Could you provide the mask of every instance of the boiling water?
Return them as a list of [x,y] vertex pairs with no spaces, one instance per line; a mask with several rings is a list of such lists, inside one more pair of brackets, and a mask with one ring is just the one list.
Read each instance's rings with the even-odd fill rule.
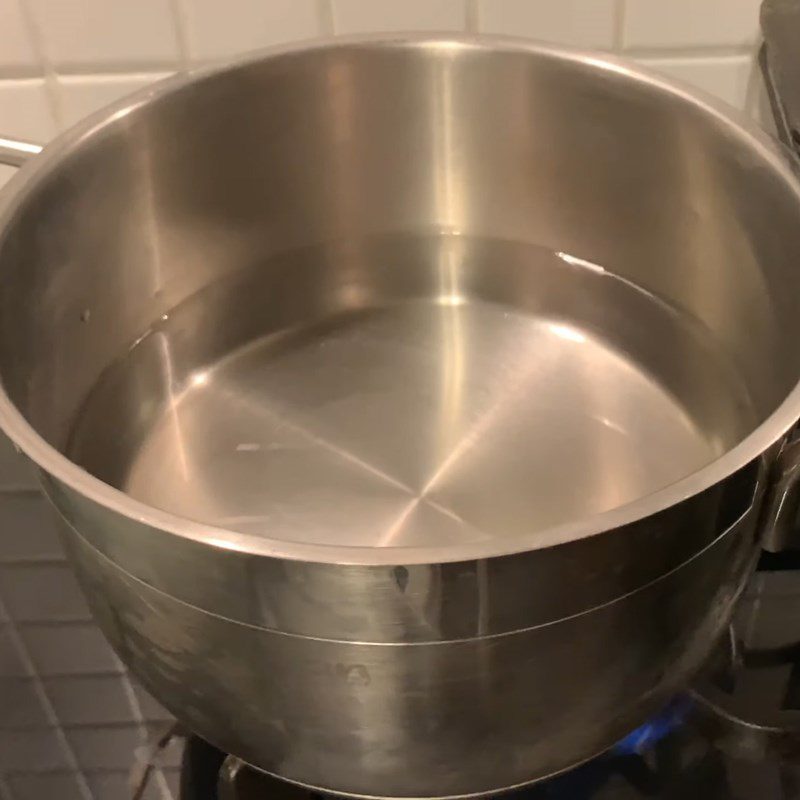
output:
[[742,384],[708,330],[689,315],[592,263],[530,245],[449,236],[376,238],[355,248],[304,249],[236,273],[174,309],[104,373],[90,394],[71,437],[70,456],[104,480],[152,506],[216,526],[282,540],[372,546],[437,545],[524,534],[614,508],[658,490],[711,462],[751,429],[754,417]]

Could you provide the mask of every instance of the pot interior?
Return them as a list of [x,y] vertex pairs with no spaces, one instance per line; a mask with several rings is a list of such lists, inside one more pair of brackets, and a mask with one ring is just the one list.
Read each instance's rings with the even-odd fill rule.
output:
[[713,110],[652,78],[589,57],[511,44],[432,41],[350,43],[311,48],[236,65],[119,108],[28,182],[0,241],[0,374],[9,397],[42,436],[86,471],[148,505],[218,527],[286,541],[382,547],[425,547],[526,535],[632,503],[714,462],[768,418],[798,380],[800,209],[796,185],[782,173],[768,147]]

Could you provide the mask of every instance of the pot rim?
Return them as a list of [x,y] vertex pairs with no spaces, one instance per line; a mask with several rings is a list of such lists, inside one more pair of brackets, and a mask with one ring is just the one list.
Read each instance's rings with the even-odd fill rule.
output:
[[[641,520],[699,494],[761,456],[789,430],[800,417],[800,380],[773,412],[739,443],[705,466],[663,488],[618,507],[588,517],[515,536],[449,546],[375,547],[294,542],[228,530],[167,512],[137,500],[97,478],[67,458],[45,440],[21,414],[0,383],[0,429],[43,471],[86,499],[143,525],[212,547],[266,557],[313,562],[367,566],[446,563],[512,555],[587,538]],[[795,194],[800,217],[800,175],[779,143],[758,127],[749,117],[715,98],[614,55],[506,36],[440,33],[381,33],[321,39],[267,48],[209,66],[199,67],[150,85],[98,111],[58,136],[20,170],[0,193],[0,250],[19,210],[45,180],[73,152],[101,133],[106,126],[142,107],[207,78],[273,57],[346,47],[443,47],[529,53],[557,60],[582,63],[620,74],[692,105],[727,127],[729,134],[751,148]]]

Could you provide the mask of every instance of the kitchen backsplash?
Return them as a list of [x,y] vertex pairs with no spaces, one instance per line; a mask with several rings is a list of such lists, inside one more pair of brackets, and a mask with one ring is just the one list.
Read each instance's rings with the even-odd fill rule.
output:
[[[477,31],[517,35],[623,53],[667,74],[697,86],[758,117],[760,113],[760,84],[753,62],[758,39],[758,0],[135,0],[0,0],[0,132],[43,142],[92,111],[148,83],[194,65],[266,45],[323,36],[378,30]],[[10,168],[0,167],[0,183],[11,174]]]
[[[144,759],[145,746],[171,722],[168,714],[133,683],[93,622],[61,547],[50,510],[38,491],[33,469],[16,453],[7,439],[0,437],[0,800],[130,800],[130,767]],[[177,795],[177,770],[180,754],[177,741],[162,758],[163,769],[156,771],[143,800],[169,800]]]
[[[705,90],[765,121],[764,98],[754,59],[758,41],[758,0],[224,0],[0,0],[0,133],[44,142],[88,113],[152,81],[203,62],[274,43],[370,30],[482,31],[517,35],[620,52]],[[64,558],[49,513],[36,489],[33,470],[0,438],[0,800],[122,800],[129,797],[128,772],[135,752],[169,715],[134,685],[95,627]],[[177,753],[171,753],[156,776],[145,798],[171,798],[175,793]],[[12,174],[11,168],[0,167],[0,184]]]

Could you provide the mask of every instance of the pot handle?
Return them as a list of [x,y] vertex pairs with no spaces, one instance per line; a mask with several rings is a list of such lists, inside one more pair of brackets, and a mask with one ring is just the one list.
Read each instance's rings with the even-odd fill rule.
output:
[[40,153],[43,148],[42,146],[28,141],[4,137],[0,136],[0,164],[16,167],[20,167],[30,158]]
[[773,464],[771,478],[768,484],[761,518],[762,548],[770,552],[775,552],[800,547],[800,534],[797,523],[798,511],[800,504],[800,429],[795,428],[783,444]]

